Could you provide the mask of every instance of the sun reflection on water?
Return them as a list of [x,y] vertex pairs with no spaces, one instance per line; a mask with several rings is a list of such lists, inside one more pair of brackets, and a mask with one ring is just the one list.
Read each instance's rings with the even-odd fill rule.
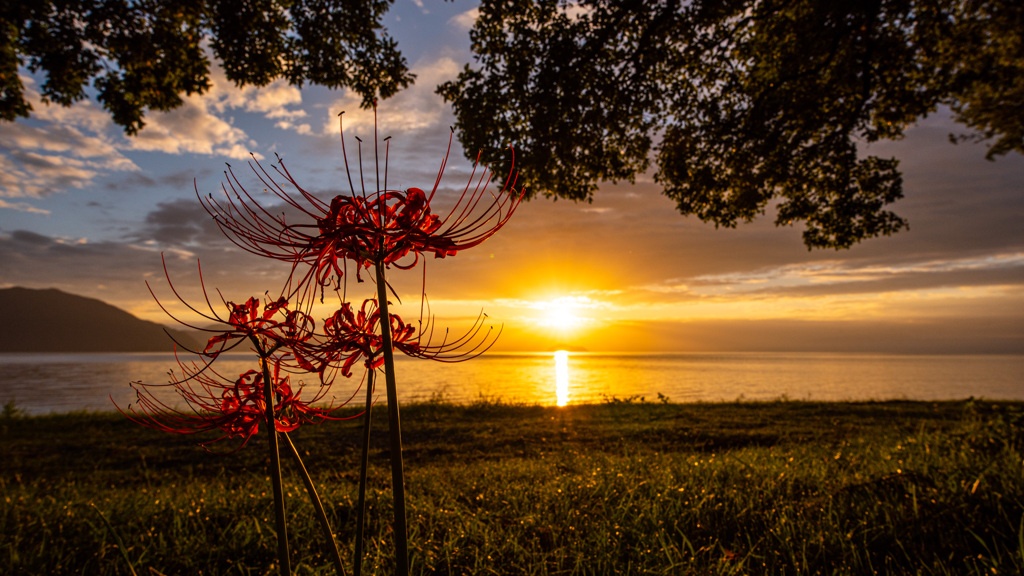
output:
[[569,373],[568,364],[569,352],[561,350],[554,353],[555,365],[556,400],[557,406],[566,406],[569,402]]

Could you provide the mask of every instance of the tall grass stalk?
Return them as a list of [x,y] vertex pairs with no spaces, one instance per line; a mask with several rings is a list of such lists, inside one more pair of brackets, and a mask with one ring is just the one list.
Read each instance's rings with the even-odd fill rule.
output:
[[107,528],[114,539],[123,558],[132,576],[138,576],[131,561],[127,554],[125,545],[115,529],[99,508],[92,503],[89,504],[92,508],[99,516]]

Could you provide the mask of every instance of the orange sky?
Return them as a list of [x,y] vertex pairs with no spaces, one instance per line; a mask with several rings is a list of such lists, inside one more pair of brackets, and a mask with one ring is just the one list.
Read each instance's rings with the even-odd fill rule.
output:
[[[914,127],[903,141],[872,144],[870,153],[900,158],[906,197],[892,208],[910,221],[910,231],[864,242],[847,251],[807,251],[800,239],[800,228],[774,228],[772,209],[759,221],[726,231],[680,215],[649,178],[632,185],[603,184],[591,205],[539,198],[523,204],[505,229],[482,245],[444,261],[428,261],[427,286],[432,308],[443,324],[457,327],[483,310],[503,332],[495,350],[543,350],[565,346],[597,351],[809,350],[967,353],[1024,351],[1024,158],[1017,154],[986,162],[984,144],[949,144],[948,134],[961,131],[941,110]],[[161,282],[160,252],[166,254],[174,281],[187,291],[195,287],[195,259],[202,260],[205,278],[233,301],[279,289],[281,268],[232,250],[195,201],[193,178],[202,193],[218,191],[224,161],[230,161],[243,179],[253,180],[243,165],[249,151],[266,160],[280,152],[301,184],[328,197],[343,188],[335,115],[345,109],[350,132],[369,141],[372,116],[359,111],[352,96],[317,88],[299,90],[281,83],[238,91],[217,74],[214,89],[172,113],[147,115],[148,126],[134,139],[125,138],[93,101],[84,100],[68,110],[38,103],[34,119],[0,125],[0,286],[53,287],[110,302],[149,320],[168,322],[147,293],[144,280],[156,280],[160,297],[172,298]],[[473,16],[470,4],[458,2],[429,9],[396,5],[390,26],[409,53],[418,84],[380,105],[381,133],[393,136],[390,184],[429,188],[447,142],[452,114],[432,90],[469,60],[466,32]],[[392,274],[407,317],[419,315],[419,273]],[[460,188],[471,164],[456,149],[443,186]],[[363,298],[372,287],[350,282],[351,297]],[[29,96],[38,98],[38,81],[28,80]]]
[[[502,334],[493,350],[525,351],[567,348],[595,351],[652,351],[787,350],[950,353],[1021,352],[1024,254],[1018,224],[1022,183],[1012,177],[1024,164],[1015,156],[996,163],[983,161],[983,147],[951,146],[943,141],[945,125],[915,128],[907,140],[892,147],[893,153],[904,154],[907,197],[898,208],[911,222],[911,230],[892,237],[870,240],[847,251],[807,251],[796,228],[775,228],[767,218],[732,230],[718,229],[678,215],[652,182],[603,187],[592,204],[537,199],[523,204],[508,225],[487,243],[447,259],[427,261],[427,291],[432,312],[456,332],[482,311]],[[393,271],[391,277],[404,304],[402,315],[409,320],[419,316],[421,273]],[[348,282],[349,295],[356,300],[371,295],[373,285]],[[137,301],[134,311],[159,321],[151,303]],[[191,278],[193,265],[183,257],[172,272]],[[1007,204],[1000,208],[977,203],[980,197]],[[914,157],[920,149],[932,150],[935,156]],[[460,183],[456,167],[448,185]]]

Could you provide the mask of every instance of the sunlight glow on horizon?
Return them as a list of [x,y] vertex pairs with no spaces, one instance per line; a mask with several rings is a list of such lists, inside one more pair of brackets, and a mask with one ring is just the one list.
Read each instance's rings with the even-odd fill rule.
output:
[[546,311],[545,317],[538,322],[543,326],[548,327],[560,332],[568,332],[578,327],[583,323],[583,319],[577,316],[570,308],[552,307]]
[[[497,285],[476,291],[470,298],[457,298],[443,281],[432,291],[428,272],[428,292],[432,293],[422,312],[434,321],[434,337],[463,334],[481,319],[484,330],[498,337],[488,352],[535,352],[549,354],[559,349],[577,352],[702,351],[725,349],[773,349],[780,346],[820,348],[821,338],[799,339],[797,334],[814,333],[827,323],[856,335],[855,326],[876,324],[889,333],[899,333],[906,349],[917,351],[930,332],[916,334],[910,327],[949,322],[961,313],[996,318],[1015,308],[1022,294],[1020,287],[1000,275],[1016,258],[993,259],[992,280],[984,284],[917,285],[921,271],[911,284],[882,282],[868,288],[858,275],[855,290],[844,284],[807,286],[784,285],[784,277],[752,290],[748,278],[736,275],[702,276],[703,282],[638,282],[613,289],[590,283],[582,276],[570,283],[564,274],[549,283],[536,285],[532,275],[516,269],[503,272]],[[393,311],[416,328],[421,316],[421,277],[397,286]],[[194,263],[176,264],[170,272],[174,283],[189,303],[205,306]],[[139,296],[124,307],[133,315],[175,329],[182,329],[156,303],[148,292],[140,290]],[[178,303],[158,268],[150,280],[156,294],[173,315],[196,326],[208,325]],[[216,308],[223,313],[214,285],[224,283],[223,297],[234,302],[262,292],[246,291],[246,283],[232,283],[216,277],[206,280]],[[323,304],[316,302],[311,313],[319,325],[337,309],[339,300],[332,293]],[[369,291],[367,286],[351,280],[346,296],[357,304]],[[930,260],[915,267],[904,264],[902,269],[935,268]],[[954,268],[977,264],[974,260],[949,264]],[[437,279],[447,279],[435,266],[430,270]],[[875,270],[867,266],[853,266],[851,271]],[[821,271],[833,280],[836,271],[829,269]],[[728,339],[718,330],[734,332]],[[808,274],[813,265],[799,269]]]
[[[968,305],[982,305],[986,300],[1006,305],[1020,295],[1019,289],[1010,283],[976,286],[953,286],[845,294],[792,294],[779,293],[722,295],[676,300],[659,298],[657,294],[629,291],[605,301],[597,301],[584,296],[573,296],[537,301],[496,298],[492,300],[433,300],[430,312],[440,325],[473,321],[481,311],[495,324],[530,326],[563,335],[569,335],[611,323],[652,321],[753,320],[787,319],[830,320],[897,319],[912,311],[918,316],[947,315],[953,310]],[[148,293],[141,291],[137,298],[117,303],[121,308],[142,319],[171,326],[175,324]],[[182,319],[191,319],[195,316],[178,302],[167,286],[153,286],[158,297],[167,310]],[[416,298],[394,308],[405,320],[415,322],[420,316],[420,301]],[[185,279],[178,285],[188,302],[207,308],[200,292]],[[337,302],[314,306],[314,317],[321,321],[336,309]],[[234,291],[240,295],[233,298],[225,291],[225,299],[236,300],[262,293]],[[220,300],[213,300],[215,308],[222,311]]]
[[561,296],[549,300],[529,303],[530,307],[543,312],[543,317],[536,320],[538,325],[552,330],[560,335],[564,336],[594,322],[594,319],[580,314],[581,310],[602,307],[602,303],[593,300],[587,296],[572,295],[574,296]]

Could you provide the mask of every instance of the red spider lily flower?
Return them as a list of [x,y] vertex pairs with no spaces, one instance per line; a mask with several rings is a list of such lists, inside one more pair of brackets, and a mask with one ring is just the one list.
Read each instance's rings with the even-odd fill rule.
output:
[[[262,304],[257,297],[252,297],[242,304],[226,301],[221,296],[221,303],[229,310],[226,319],[214,308],[203,281],[201,266],[199,270],[199,279],[207,311],[202,311],[186,301],[178,292],[171,279],[164,260],[164,273],[170,287],[179,302],[201,318],[201,322],[185,322],[167,310],[153,292],[152,287],[147,284],[153,297],[164,312],[181,325],[197,331],[215,334],[208,341],[203,350],[188,350],[193,353],[212,359],[244,342],[249,342],[261,349],[255,351],[263,358],[282,346],[297,350],[314,335],[315,321],[306,313],[296,310],[289,310],[288,300],[283,297],[273,300],[267,298]],[[227,329],[196,325],[200,323],[219,325]]]
[[[302,349],[317,361],[311,370],[323,375],[329,366],[337,366],[343,376],[352,376],[352,367],[365,357],[364,363],[367,369],[375,369],[384,364],[384,358],[380,352],[383,345],[383,339],[378,328],[380,323],[380,312],[375,299],[366,299],[363,303],[359,311],[355,313],[350,303],[343,303],[340,309],[324,322],[325,341],[320,346],[310,345]],[[389,314],[393,347],[413,356],[418,350],[418,342],[410,341],[416,330],[394,314]],[[303,366],[312,366],[312,362],[307,359]]]
[[[284,214],[272,213],[249,194],[229,166],[225,174],[224,199],[204,198],[196,191],[202,204],[228,238],[241,248],[254,254],[292,263],[293,289],[297,291],[313,282],[320,287],[339,286],[345,274],[345,261],[352,259],[359,269],[374,265],[395,265],[404,269],[414,267],[422,254],[443,258],[480,244],[504,226],[524,196],[515,190],[515,173],[511,170],[496,194],[486,191],[493,176],[489,170],[480,168],[478,156],[469,179],[453,208],[443,217],[433,213],[431,204],[439,188],[450,153],[453,132],[430,193],[415,187],[403,191],[387,189],[387,159],[390,142],[387,138],[383,185],[379,181],[377,191],[369,194],[364,189],[357,193],[353,184],[342,132],[342,146],[351,194],[335,196],[328,204],[303,188],[291,176],[280,157],[271,175],[255,158],[248,164],[263,185],[299,214],[299,222],[289,222]],[[309,267],[300,277],[294,277],[301,264]]]
[[[307,356],[299,360],[300,365],[311,372],[318,372],[325,381],[334,380],[325,376],[328,369],[333,368],[341,372],[343,376],[350,377],[354,366],[362,359],[367,369],[376,369],[383,365],[385,357],[381,353],[383,342],[380,329],[380,313],[376,299],[366,299],[357,313],[349,303],[343,303],[338,311],[324,321],[324,341],[318,345],[310,341],[299,349]],[[479,315],[471,328],[459,338],[449,338],[446,330],[443,335],[434,333],[432,318],[419,324],[424,327],[419,330],[414,325],[407,323],[397,314],[389,314],[391,341],[394,349],[408,356],[445,362],[459,362],[479,356],[493,345],[500,333],[500,328],[495,334],[491,328],[485,330],[485,315]]]
[[[202,443],[203,447],[225,439],[241,439],[240,450],[267,420],[263,371],[250,370],[234,378],[224,377],[208,364],[179,361],[180,375],[172,371],[170,383],[162,384],[131,383],[137,394],[137,401],[126,410],[116,407],[128,418],[144,426],[172,433],[189,434],[217,431],[222,434],[215,439]],[[323,398],[328,387],[321,386],[311,399],[305,400],[300,397],[303,390],[294,390],[287,374],[282,374],[285,358],[273,358],[273,369],[270,373],[274,399],[274,426],[278,432],[289,432],[307,423],[318,423],[328,419],[341,419],[332,415],[338,407],[313,405]],[[188,408],[175,407],[160,391],[169,387]]]
[[204,351],[205,355],[215,356],[227,348],[232,347],[231,341],[257,338],[274,343],[278,346],[283,345],[297,347],[312,337],[315,324],[311,317],[300,311],[288,311],[288,300],[282,297],[275,301],[266,301],[263,305],[257,298],[253,297],[241,305],[230,302],[225,303],[231,312],[229,317],[224,323],[232,328],[209,339]]

